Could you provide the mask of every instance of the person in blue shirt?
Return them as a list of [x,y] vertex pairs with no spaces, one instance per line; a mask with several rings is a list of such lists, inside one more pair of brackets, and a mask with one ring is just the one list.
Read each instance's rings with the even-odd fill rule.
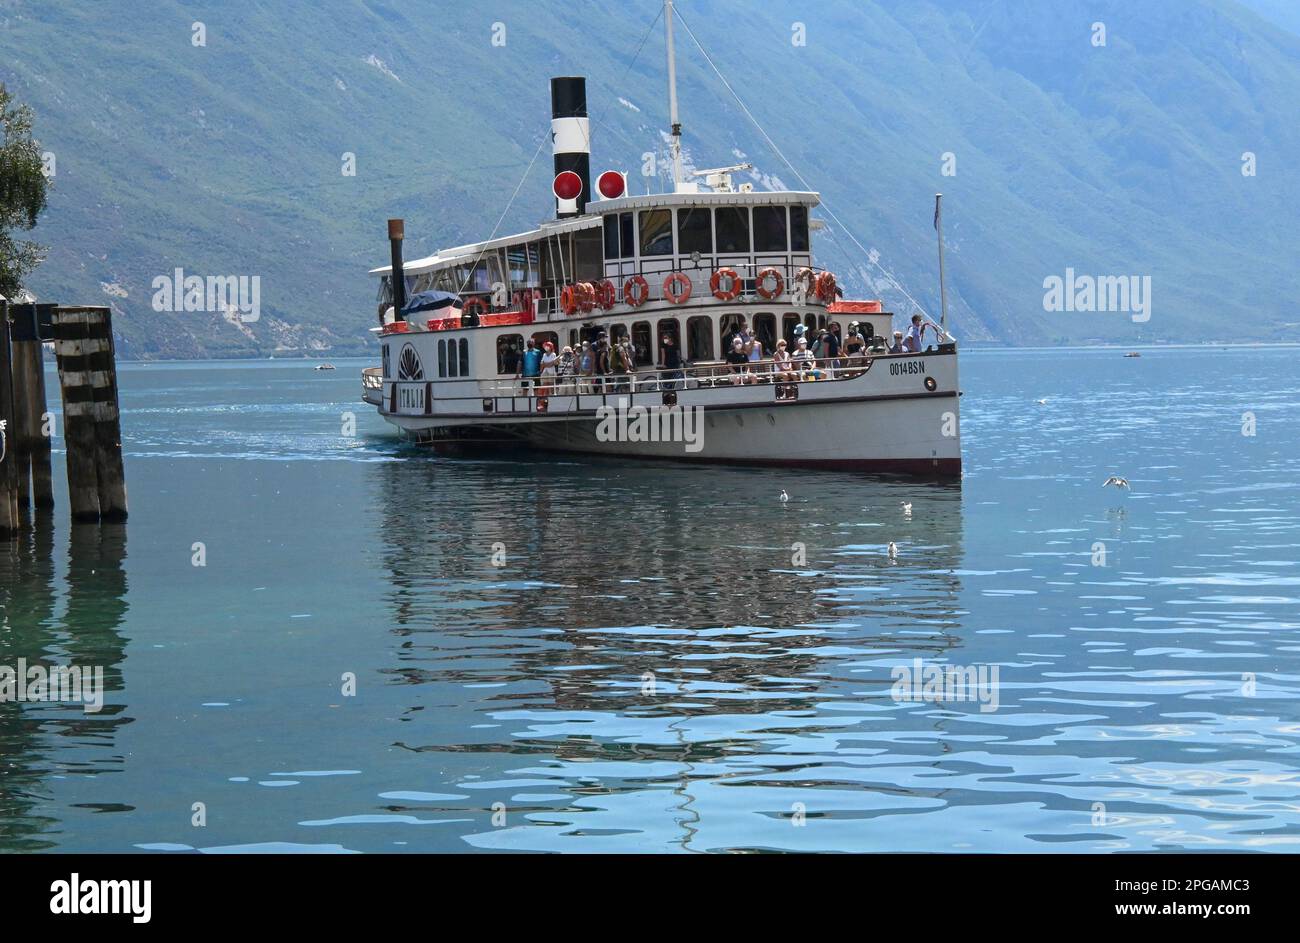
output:
[[520,372],[517,376],[522,376],[522,388],[526,395],[531,387],[536,387],[540,381],[542,358],[542,353],[537,347],[534,339],[528,338],[526,348],[520,359]]

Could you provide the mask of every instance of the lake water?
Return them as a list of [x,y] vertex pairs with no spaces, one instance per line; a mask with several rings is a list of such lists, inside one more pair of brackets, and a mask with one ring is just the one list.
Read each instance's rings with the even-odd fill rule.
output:
[[[96,714],[72,704],[0,704],[0,850],[165,850],[714,852],[732,850],[945,851],[1297,850],[1300,846],[1300,349],[1218,350],[973,352],[963,355],[965,480],[960,487],[832,474],[567,459],[447,461],[399,444],[359,398],[359,361],[319,374],[302,362],[123,365],[120,371],[131,522],[124,527],[69,527],[60,454],[55,524],[0,552],[0,665],[40,661],[105,667],[106,705]],[[898,696],[894,668],[955,666],[998,681],[979,701]],[[1131,495],[1101,485],[1112,472],[1131,479]],[[344,412],[356,412],[356,435],[343,435]]]

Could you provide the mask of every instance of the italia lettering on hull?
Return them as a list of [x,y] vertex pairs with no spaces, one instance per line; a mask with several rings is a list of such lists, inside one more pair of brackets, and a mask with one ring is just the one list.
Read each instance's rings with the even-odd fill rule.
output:
[[926,373],[924,361],[918,360],[899,362],[889,364],[889,371],[891,375],[906,375],[904,374],[918,375]]
[[423,410],[425,406],[425,389],[423,385],[417,386],[399,386],[398,391],[399,408],[403,410]]

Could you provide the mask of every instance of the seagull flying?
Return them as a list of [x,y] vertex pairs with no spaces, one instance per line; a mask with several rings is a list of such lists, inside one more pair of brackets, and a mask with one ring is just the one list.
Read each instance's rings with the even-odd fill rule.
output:
[[1124,477],[1112,475],[1103,483],[1103,487],[1114,485],[1123,490],[1127,490],[1130,489],[1129,481]]
[[1039,405],[1046,405],[1048,399],[1044,398],[1036,399],[1036,403]]

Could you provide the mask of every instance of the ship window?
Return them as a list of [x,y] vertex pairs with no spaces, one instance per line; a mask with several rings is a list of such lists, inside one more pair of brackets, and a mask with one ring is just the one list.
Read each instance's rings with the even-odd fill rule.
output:
[[377,304],[392,304],[392,281],[391,276],[384,276],[380,278]]
[[784,252],[788,251],[786,206],[759,206],[753,208],[753,219],[755,251],[767,251]]
[[390,345],[385,343],[382,347],[382,376],[386,377],[391,375],[390,364]]
[[753,326],[755,335],[762,345],[764,357],[770,357],[775,350],[776,338],[776,318],[774,314],[768,313],[758,313],[753,316]]
[[544,353],[544,344],[549,341],[553,346],[553,348],[558,348],[558,334],[555,332],[539,331],[532,335],[536,348],[540,351]]
[[664,346],[662,342],[665,336],[671,337],[674,346],[680,349],[681,343],[679,321],[675,318],[662,319],[657,323],[656,338],[659,345],[659,362],[664,363]]
[[650,323],[645,320],[632,324],[632,340],[635,350],[635,363],[639,366],[647,366],[653,363],[653,350],[650,332]]
[[689,352],[687,357],[692,361],[714,359],[713,352],[713,322],[711,318],[706,316],[697,316],[689,319],[687,323],[688,341]]
[[447,343],[447,370],[448,376],[453,378],[459,376],[458,365],[458,358],[456,352],[456,339],[450,339]]
[[620,258],[629,259],[635,257],[635,233],[632,212],[620,213]]
[[463,378],[470,375],[469,360],[469,348],[468,339],[459,339],[459,352],[460,374]]
[[628,331],[626,324],[612,324],[609,329],[609,340],[611,345],[616,345],[627,339]]
[[713,240],[711,210],[705,206],[678,209],[678,250],[681,255],[688,255],[697,251],[708,256],[713,253]]
[[795,329],[800,323],[800,317],[798,314],[788,313],[783,316],[782,335],[787,342],[788,347],[793,354],[795,347]]
[[657,209],[640,211],[640,253],[641,257],[671,255],[673,251],[672,212],[668,209]]
[[807,252],[809,248],[809,235],[808,208],[804,206],[792,206],[789,211],[790,217],[790,251],[795,252]]
[[523,339],[521,334],[499,336],[496,343],[497,357],[497,371],[499,375],[515,376],[518,372],[520,353],[523,347]]
[[731,340],[738,332],[741,324],[745,319],[744,314],[734,313],[728,313],[721,316],[719,325],[721,341],[721,357],[725,358],[731,349]]
[[619,222],[617,214],[605,215],[603,222],[604,230],[604,255],[607,260],[619,258]]
[[717,247],[718,253],[748,253],[750,249],[749,212],[747,207],[718,207],[715,212]]
[[447,375],[446,344],[445,339],[438,341],[438,376],[444,379]]
[[510,289],[516,289],[526,287],[531,287],[537,284],[536,277],[537,271],[535,261],[530,270],[530,255],[535,258],[536,252],[536,245],[521,244],[507,247],[505,251]]
[[807,313],[804,318],[805,324],[808,331],[815,331],[817,328],[817,320],[815,315],[811,313]]

